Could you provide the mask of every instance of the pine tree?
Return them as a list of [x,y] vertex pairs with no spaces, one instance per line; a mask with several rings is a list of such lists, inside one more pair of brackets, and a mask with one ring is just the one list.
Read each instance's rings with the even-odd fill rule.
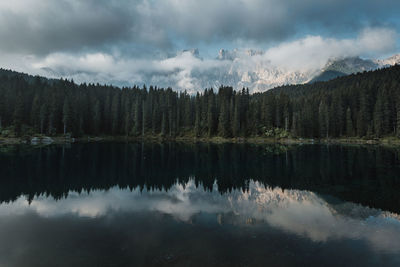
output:
[[164,137],[165,137],[167,129],[166,130],[167,122],[166,114],[164,111],[162,114],[161,132],[161,136]]
[[104,110],[104,121],[103,126],[104,124],[104,129],[105,133],[110,134],[111,132],[112,127],[112,123],[111,104],[111,92],[109,92],[106,97],[105,99]]
[[397,109],[396,116],[397,114],[396,121],[396,135],[399,139],[400,137],[400,109]]
[[346,113],[346,135],[350,137],[354,136],[354,128],[353,124],[351,111],[350,107],[348,107]]
[[265,126],[269,129],[270,129],[276,126],[274,122],[275,121],[276,105],[275,95],[271,94],[264,97],[266,98],[265,102],[266,104],[264,108]]
[[319,113],[318,111],[319,117],[319,123],[320,133],[320,137],[324,137],[329,138],[329,116],[328,107],[326,103],[326,102],[321,101],[319,107]]
[[238,137],[240,133],[241,126],[240,119],[240,95],[238,95],[240,94],[236,95],[236,100],[234,103],[233,119],[232,124],[232,133],[234,137]]
[[292,116],[292,120],[291,133],[293,137],[295,137],[299,135],[300,131],[298,127],[299,127],[298,119],[298,115],[297,113],[293,113]]
[[45,124],[48,114],[48,106],[46,102],[44,103],[43,103],[40,109],[40,133],[43,134],[45,129]]
[[136,137],[137,136],[141,133],[142,129],[142,103],[141,99],[137,98],[134,107],[135,107],[134,112],[134,118],[133,133]]
[[396,125],[395,132],[397,137],[400,138],[400,92],[397,93],[396,102],[396,123],[395,121]]
[[115,135],[119,133],[120,117],[119,113],[120,111],[120,98],[119,93],[116,93],[113,98],[111,107],[112,119],[112,134]]
[[225,137],[229,137],[229,117],[228,104],[226,103],[221,103],[220,113],[219,118],[219,122],[218,131],[220,136]]
[[19,136],[21,135],[22,125],[24,108],[23,101],[23,97],[21,92],[20,91],[17,95],[13,119],[14,117],[14,130],[16,135]]
[[40,100],[39,95],[36,94],[34,97],[31,110],[30,118],[30,122],[35,132],[39,132],[40,128]]
[[375,105],[373,116],[373,123],[375,135],[378,137],[381,137],[384,132],[384,128],[383,121],[384,117],[383,106],[383,98],[381,94],[378,94],[378,97],[376,102]]
[[130,100],[127,95],[127,91],[123,92],[121,101],[123,104],[123,109],[122,114],[124,119],[123,122],[123,131],[125,135],[125,136],[129,136],[130,133],[132,128],[132,119],[131,108],[131,104]]
[[65,135],[67,131],[67,127],[70,122],[71,118],[71,111],[68,99],[69,98],[65,98],[63,108],[63,131],[64,135]]
[[0,97],[0,132],[1,134],[2,126],[2,120],[5,113],[5,110],[4,97]]
[[200,95],[201,94],[197,93],[195,103],[195,125],[194,130],[196,138],[201,136],[201,114]]
[[100,101],[98,100],[96,100],[94,106],[93,123],[94,129],[94,133],[95,135],[99,135],[100,132],[101,118]]
[[382,134],[388,134],[391,132],[392,128],[391,122],[392,120],[392,112],[390,106],[389,95],[387,91],[385,90],[383,91],[382,92],[382,111],[383,115],[382,124]]
[[146,102],[144,99],[142,102],[142,121],[141,134],[143,138],[145,135],[145,133],[147,129],[147,118],[148,114],[147,116]]
[[[48,112],[48,134],[51,135],[55,134],[57,130],[55,126],[56,125],[56,121],[57,115],[56,117],[57,111],[57,106],[58,108],[56,96],[53,93],[50,98],[50,103]],[[80,115],[78,112],[78,116]]]
[[364,90],[360,91],[360,106],[357,118],[357,135],[361,137],[366,135],[368,128],[368,124],[371,119],[370,112],[370,100],[369,93],[367,93],[365,88]]
[[215,97],[211,90],[211,93],[209,97],[208,108],[207,117],[208,115],[207,124],[208,132],[208,136],[210,137],[214,135],[216,130],[216,117],[215,119],[216,114]]
[[152,119],[152,134],[155,135],[158,133],[159,133],[160,129],[159,130],[160,122],[161,122],[160,118],[162,115],[160,113],[159,105],[155,105],[154,107]]

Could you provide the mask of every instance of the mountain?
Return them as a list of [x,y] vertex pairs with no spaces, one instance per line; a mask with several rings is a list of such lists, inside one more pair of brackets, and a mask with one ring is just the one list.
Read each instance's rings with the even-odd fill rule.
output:
[[336,78],[348,75],[348,74],[339,71],[331,70],[327,70],[325,71],[324,71],[320,74],[312,79],[309,83],[320,82],[324,81],[328,81]]
[[366,59],[362,59],[358,57],[349,57],[345,58],[336,60],[329,60],[325,67],[322,69],[320,74],[313,78],[310,82],[311,83],[323,81],[327,81],[335,78],[356,73],[373,70],[377,69],[382,65],[372,60]]
[[[230,50],[221,49],[215,57],[203,58],[197,48],[184,50],[172,54],[164,55],[151,61],[129,62],[123,66],[117,66],[111,72],[95,71],[92,66],[54,66],[43,64],[36,74],[54,78],[64,77],[82,83],[114,84],[120,87],[138,85],[155,85],[166,88],[171,87],[177,90],[185,90],[192,94],[205,88],[212,88],[216,89],[223,85],[231,86],[235,89],[249,88],[250,92],[263,92],[272,88],[292,84],[303,84],[329,80],[354,73],[368,71],[390,66],[400,63],[400,54],[384,59],[363,59],[359,57],[337,58],[331,59],[327,62],[311,58],[309,64],[303,60],[295,60],[296,55],[279,59],[269,52],[251,49],[245,50],[236,49]],[[32,80],[33,76],[26,76],[27,80]],[[132,72],[129,67],[133,67]]]
[[386,59],[380,60],[375,60],[375,62],[381,66],[392,66],[398,64],[400,64],[400,54],[396,54],[398,55],[394,55]]
[[313,78],[310,83],[322,81],[327,81],[339,77],[356,73],[367,71],[375,70],[379,68],[392,66],[400,63],[400,54],[398,54],[393,56],[386,59],[380,60],[362,59],[359,57],[351,57],[342,59],[334,60],[330,60],[322,70],[320,74]]
[[359,57],[350,57],[346,58],[337,60],[329,60],[326,66],[323,70],[324,71],[334,71],[342,73],[349,75],[349,74],[372,70],[376,69],[380,67],[380,65],[369,59],[362,59]]
[[294,70],[289,67],[278,66],[270,61],[265,55],[263,51],[251,50],[241,50],[235,49],[230,51],[221,48],[216,59],[222,64],[217,68],[213,68],[199,72],[193,71],[191,73],[192,81],[196,81],[199,88],[217,88],[222,85],[230,85],[238,89],[243,87],[247,87],[253,92],[262,92],[275,87],[290,84],[297,84],[312,83],[320,81],[327,81],[339,77],[361,72],[375,70],[380,68],[394,65],[400,63],[400,54],[383,60],[365,59],[358,57],[351,57],[334,59],[330,59],[323,68],[319,69],[306,68],[298,70]]

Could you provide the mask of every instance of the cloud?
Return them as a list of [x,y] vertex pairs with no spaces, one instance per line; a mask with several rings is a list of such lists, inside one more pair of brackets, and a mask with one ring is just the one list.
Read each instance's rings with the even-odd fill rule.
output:
[[[77,82],[109,83],[121,86],[129,86],[146,84],[162,87],[171,87],[177,90],[187,90],[192,93],[209,87],[218,88],[221,84],[234,86],[235,88],[248,87],[254,91],[260,91],[283,84],[298,83],[306,82],[315,76],[326,64],[329,59],[359,56],[375,56],[395,52],[397,32],[389,28],[364,28],[355,38],[338,39],[319,36],[308,36],[289,42],[284,42],[263,51],[258,51],[242,49],[221,53],[222,58],[202,58],[194,51],[183,51],[169,57],[142,58],[126,57],[120,53],[93,52],[83,53],[70,53],[62,52],[52,53],[44,57],[22,57],[18,62],[19,70],[34,74],[57,78],[62,77],[72,79]],[[3,60],[3,65],[9,60],[9,67],[12,68],[18,57],[5,56]]]
[[326,63],[328,59],[335,58],[341,58],[359,56],[375,56],[387,53],[394,52],[396,48],[396,39],[398,34],[395,30],[387,28],[364,28],[356,38],[352,39],[346,39],[324,38],[320,36],[311,36],[290,42],[283,43],[268,50],[265,56],[270,59],[272,63],[280,66],[284,65],[289,68],[297,70],[304,68],[312,68],[316,69],[323,67]]
[[11,52],[44,55],[57,52],[87,51],[106,52],[116,47],[139,54],[150,49],[172,50],[177,42],[193,46],[203,42],[217,44],[222,41],[229,42],[254,42],[262,46],[290,39],[308,32],[320,35],[353,34],[366,27],[388,26],[395,27],[398,23],[397,12],[400,8],[400,2],[393,0],[357,0],[353,1],[343,0],[328,1],[312,0],[303,1],[291,0],[231,0],[223,1],[205,0],[201,1],[193,0],[167,0],[163,1],[145,0],[98,1],[92,0],[22,0],[18,1],[1,1],[0,9],[0,50]]
[[99,48],[108,43],[117,43],[122,40],[126,40],[131,38],[132,28],[135,22],[132,18],[132,13],[121,6],[116,5],[114,1],[103,1],[100,3],[92,0],[88,1],[82,1],[74,0],[70,1],[62,0],[58,1],[46,0],[24,0],[15,2],[3,1],[0,5],[0,38],[1,40],[0,49],[10,52],[20,52],[37,55],[46,54],[57,51],[74,51],[80,49],[97,47]]
[[[0,2],[0,47],[1,67],[57,78],[71,78],[78,82],[95,82],[127,86],[149,84],[194,92],[206,88],[232,84],[235,88],[248,87],[256,92],[284,84],[306,82],[324,66],[329,58],[352,56],[382,56],[395,51],[399,37],[395,29],[400,25],[396,11],[400,9],[400,2],[391,0],[376,1],[372,0],[330,0],[326,1],[312,0],[303,1],[291,0],[229,0],[225,1],[169,0],[162,1],[148,0],[22,0]],[[213,56],[201,58],[189,52],[175,53],[185,47],[204,47],[206,55],[219,49],[221,44],[226,44],[231,48],[237,45],[240,50],[232,52],[235,60],[218,60]],[[246,50],[254,46],[264,53],[250,56]]]

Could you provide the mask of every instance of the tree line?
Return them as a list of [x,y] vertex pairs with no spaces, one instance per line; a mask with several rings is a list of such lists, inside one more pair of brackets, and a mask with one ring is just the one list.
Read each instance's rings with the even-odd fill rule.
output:
[[273,89],[263,93],[250,94],[248,89],[236,90],[228,86],[222,86],[216,90],[207,89],[194,95],[183,92],[174,91],[170,88],[142,87],[137,86],[120,88],[106,85],[84,83],[79,85],[69,80],[49,80],[39,77],[34,77],[2,70],[0,77],[0,127],[2,135],[14,135],[18,136],[40,134],[53,135],[70,133],[74,136],[93,135],[97,136],[104,135],[141,137],[146,136],[176,137],[181,136],[206,137],[220,136],[225,138],[250,136],[328,138],[359,136],[376,137],[400,135],[400,65],[388,68],[346,76],[329,81],[310,84],[285,86]]

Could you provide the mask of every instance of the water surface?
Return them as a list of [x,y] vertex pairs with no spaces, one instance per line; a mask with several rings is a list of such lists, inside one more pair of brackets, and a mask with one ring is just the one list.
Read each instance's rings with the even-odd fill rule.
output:
[[400,171],[399,150],[376,147],[308,145],[301,146],[241,145],[212,145],[206,144],[186,145],[177,143],[157,144],[117,144],[105,143],[39,147],[21,146],[2,147],[0,153],[0,266],[186,266],[400,266]]

